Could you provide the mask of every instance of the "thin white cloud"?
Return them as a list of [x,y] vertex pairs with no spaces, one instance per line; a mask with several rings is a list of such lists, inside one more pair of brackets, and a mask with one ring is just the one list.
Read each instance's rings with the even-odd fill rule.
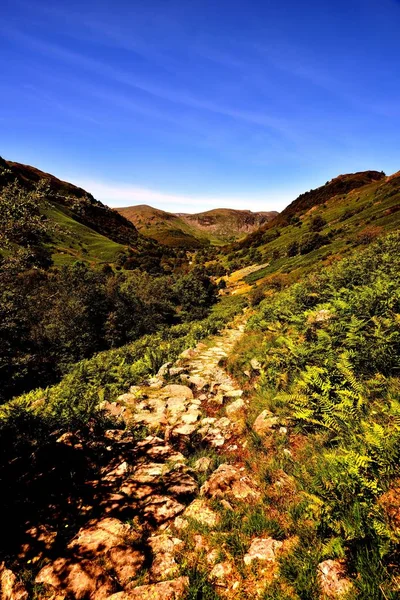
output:
[[178,194],[127,184],[123,185],[115,183],[90,180],[79,180],[70,177],[76,184],[90,192],[95,198],[112,207],[120,207],[141,204],[147,204],[160,209],[173,212],[183,212],[194,213],[215,208],[228,208],[258,211],[281,210],[296,196],[291,193],[283,194],[279,192],[275,193],[270,191],[263,194],[251,195],[247,197],[239,196],[203,196]]
[[209,112],[273,130],[289,139],[293,138],[292,126],[287,120],[255,111],[244,110],[216,104],[207,99],[195,97],[188,91],[183,89],[177,90],[164,86],[155,85],[151,82],[143,79],[132,73],[116,69],[105,63],[79,53],[68,50],[60,46],[43,41],[14,29],[2,29],[2,33],[18,41],[28,44],[35,50],[60,59],[83,69],[97,74],[165,101],[195,109]]

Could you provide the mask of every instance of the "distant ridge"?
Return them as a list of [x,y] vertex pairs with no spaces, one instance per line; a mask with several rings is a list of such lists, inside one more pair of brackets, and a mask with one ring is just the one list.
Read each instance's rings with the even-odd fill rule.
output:
[[219,208],[195,214],[185,213],[172,213],[145,205],[138,205],[129,207],[117,208],[116,210],[127,219],[132,222],[141,233],[166,245],[188,247],[198,247],[209,244],[219,245],[237,240],[273,219],[279,214],[275,211],[255,212],[248,210],[239,210],[223,208]]

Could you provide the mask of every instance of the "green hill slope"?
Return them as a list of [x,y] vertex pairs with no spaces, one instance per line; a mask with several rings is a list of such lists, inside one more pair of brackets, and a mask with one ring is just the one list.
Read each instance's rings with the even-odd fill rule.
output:
[[138,265],[144,262],[155,263],[148,257],[155,257],[155,261],[160,263],[160,257],[168,252],[159,248],[155,242],[139,234],[132,222],[94,198],[91,194],[80,188],[33,167],[0,158],[0,189],[16,180],[20,188],[28,191],[34,189],[40,181],[45,183],[42,193],[44,199],[42,212],[57,226],[47,245],[51,253],[55,265],[67,264],[79,260],[93,264],[112,263],[119,261],[130,260],[133,268],[137,258]]
[[400,172],[389,177],[374,171],[350,175],[340,176],[320,188],[302,195],[290,205],[271,222],[248,236],[245,240],[231,245],[228,259],[224,259],[228,267],[237,268],[244,265],[248,257],[256,252],[260,263],[270,263],[266,268],[249,276],[247,281],[254,282],[274,274],[279,274],[296,278],[316,264],[326,265],[355,249],[368,243],[385,232],[397,229],[400,225]]
[[255,230],[275,217],[278,213],[274,211],[268,212],[253,212],[245,210],[223,209],[216,209],[197,214],[171,213],[145,205],[139,205],[130,207],[118,208],[118,212],[132,222],[141,233],[167,246],[195,248],[210,244],[215,245],[221,245],[242,238],[248,233]]

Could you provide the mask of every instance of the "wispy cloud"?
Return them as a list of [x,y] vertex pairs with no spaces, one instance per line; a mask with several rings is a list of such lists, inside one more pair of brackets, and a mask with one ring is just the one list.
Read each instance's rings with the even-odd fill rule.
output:
[[110,206],[115,207],[129,206],[140,204],[148,204],[154,207],[173,212],[197,212],[214,208],[249,209],[255,211],[282,210],[295,196],[291,193],[286,193],[269,191],[255,196],[213,196],[177,194],[128,184],[124,185],[108,182],[71,178],[75,183],[90,192],[98,199]]
[[195,109],[210,112],[218,115],[274,130],[289,139],[293,138],[292,126],[287,120],[273,116],[265,112],[261,113],[256,111],[246,110],[218,104],[201,97],[195,96],[185,89],[176,90],[166,86],[154,85],[151,81],[147,81],[133,73],[116,69],[105,63],[82,54],[69,50],[57,45],[48,43],[16,30],[4,29],[3,33],[17,41],[27,44],[33,49],[52,57],[60,59],[74,65],[80,69],[87,70],[165,101]]

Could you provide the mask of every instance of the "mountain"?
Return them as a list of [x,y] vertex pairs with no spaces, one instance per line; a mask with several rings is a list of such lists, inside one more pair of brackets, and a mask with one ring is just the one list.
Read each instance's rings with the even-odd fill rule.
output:
[[252,212],[248,210],[216,209],[196,214],[180,213],[171,213],[145,205],[134,206],[116,209],[119,213],[132,222],[141,233],[167,246],[198,247],[210,244],[219,245],[241,238],[246,234],[255,230],[275,217],[278,213],[274,211],[266,212]]
[[133,256],[145,255],[147,263],[151,255],[162,255],[165,250],[161,250],[156,243],[140,235],[132,222],[116,211],[101,203],[85,190],[31,166],[5,160],[0,157],[0,189],[13,182],[17,182],[20,189],[27,191],[33,190],[39,181],[45,181],[46,185],[42,191],[46,201],[41,209],[44,215],[57,225],[57,232],[49,242],[52,258],[56,265],[67,264],[76,260],[80,260],[94,264],[115,263],[125,254],[134,264]]
[[267,267],[249,276],[248,281],[252,282],[279,273],[296,277],[319,262],[322,268],[333,260],[338,259],[360,245],[368,243],[374,238],[388,231],[396,229],[400,226],[400,172],[388,177],[383,172],[371,171],[341,175],[318,188],[302,194],[280,213],[276,218],[250,234],[243,240],[231,244],[229,252],[220,258],[226,265],[229,271],[251,264],[256,256],[259,263],[269,263]]

